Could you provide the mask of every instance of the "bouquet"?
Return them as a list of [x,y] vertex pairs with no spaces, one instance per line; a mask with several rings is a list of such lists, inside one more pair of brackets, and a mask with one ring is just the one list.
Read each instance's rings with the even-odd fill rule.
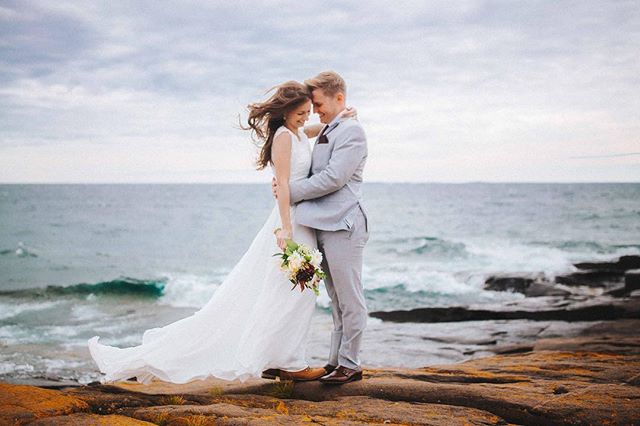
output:
[[294,284],[291,290],[299,286],[302,292],[306,288],[313,291],[316,296],[319,295],[318,285],[321,279],[325,278],[325,274],[319,265],[322,261],[322,253],[317,249],[312,250],[307,246],[303,244],[299,244],[292,240],[288,239],[286,241],[287,246],[283,252],[274,254],[282,259],[280,267],[287,275],[290,282]]

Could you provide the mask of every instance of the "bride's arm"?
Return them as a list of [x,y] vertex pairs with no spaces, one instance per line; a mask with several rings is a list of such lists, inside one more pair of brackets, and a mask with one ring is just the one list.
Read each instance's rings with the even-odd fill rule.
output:
[[303,131],[304,129],[304,132],[308,138],[313,138],[317,136],[320,132],[324,126],[324,124],[319,123],[317,124],[313,124],[304,126]]
[[[317,136],[320,132],[324,126],[324,124],[319,123],[317,124],[308,125],[303,128],[304,132],[308,138],[313,138]],[[353,118],[357,119],[357,108],[349,106],[339,114],[345,118]]]
[[277,241],[279,247],[284,250],[286,247],[285,239],[292,239],[292,227],[290,215],[290,199],[289,184],[292,142],[291,137],[286,131],[274,138],[271,149],[272,159],[275,170],[275,177],[277,181],[277,201],[282,225],[282,229],[276,233]]

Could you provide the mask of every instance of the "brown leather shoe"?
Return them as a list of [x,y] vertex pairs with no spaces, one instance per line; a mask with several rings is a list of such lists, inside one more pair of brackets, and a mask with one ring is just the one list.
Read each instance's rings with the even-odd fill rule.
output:
[[352,369],[342,366],[338,366],[334,371],[320,378],[319,381],[324,384],[342,384],[363,379],[362,378],[362,369]]
[[271,377],[265,377],[265,373],[269,376],[270,374],[274,376],[273,378],[278,377],[282,380],[303,381],[311,381],[316,380],[321,377],[325,375],[326,373],[324,368],[315,368],[307,367],[306,369],[299,371],[290,371],[274,369],[264,370],[262,377],[267,378],[271,378]]
[[269,379],[274,380],[279,377],[280,373],[280,369],[268,369],[263,371],[261,377],[265,379]]
[[306,381],[311,381],[316,380],[325,375],[325,371],[324,368],[315,368],[307,367],[306,369],[299,371],[289,372],[291,371],[280,370],[280,376],[279,376],[281,380]]

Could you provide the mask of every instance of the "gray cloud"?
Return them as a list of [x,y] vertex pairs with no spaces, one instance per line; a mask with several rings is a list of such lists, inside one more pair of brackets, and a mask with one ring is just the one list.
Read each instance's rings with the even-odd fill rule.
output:
[[[252,171],[252,149],[248,135],[235,127],[236,118],[247,103],[262,98],[266,89],[284,80],[306,78],[324,69],[337,69],[349,82],[349,102],[357,106],[371,143],[368,177],[373,180],[475,181],[479,180],[520,181],[638,180],[637,157],[613,158],[612,154],[638,151],[640,127],[640,12],[635,1],[560,1],[512,2],[508,1],[308,2],[71,2],[17,1],[0,3],[0,181],[173,181],[264,180],[267,176]],[[566,161],[575,156],[598,157],[599,164]],[[52,160],[64,167],[50,167]]]

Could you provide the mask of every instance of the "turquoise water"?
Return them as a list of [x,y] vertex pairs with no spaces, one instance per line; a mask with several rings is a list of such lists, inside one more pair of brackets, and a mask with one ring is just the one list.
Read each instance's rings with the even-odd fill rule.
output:
[[[57,375],[91,378],[91,365],[84,350],[86,339],[98,333],[106,342],[123,346],[137,344],[144,329],[167,323],[192,313],[206,302],[245,250],[274,205],[267,185],[0,185],[0,375]],[[364,283],[370,310],[507,303],[523,296],[482,290],[486,276],[504,272],[543,272],[551,276],[572,270],[571,262],[600,259],[640,253],[640,184],[366,184],[365,197],[370,214],[371,237],[365,252]],[[318,342],[323,341],[322,333],[329,327],[328,298],[324,292],[318,300]],[[376,332],[386,333],[384,325],[376,325]],[[316,350],[325,350],[319,342]]]

